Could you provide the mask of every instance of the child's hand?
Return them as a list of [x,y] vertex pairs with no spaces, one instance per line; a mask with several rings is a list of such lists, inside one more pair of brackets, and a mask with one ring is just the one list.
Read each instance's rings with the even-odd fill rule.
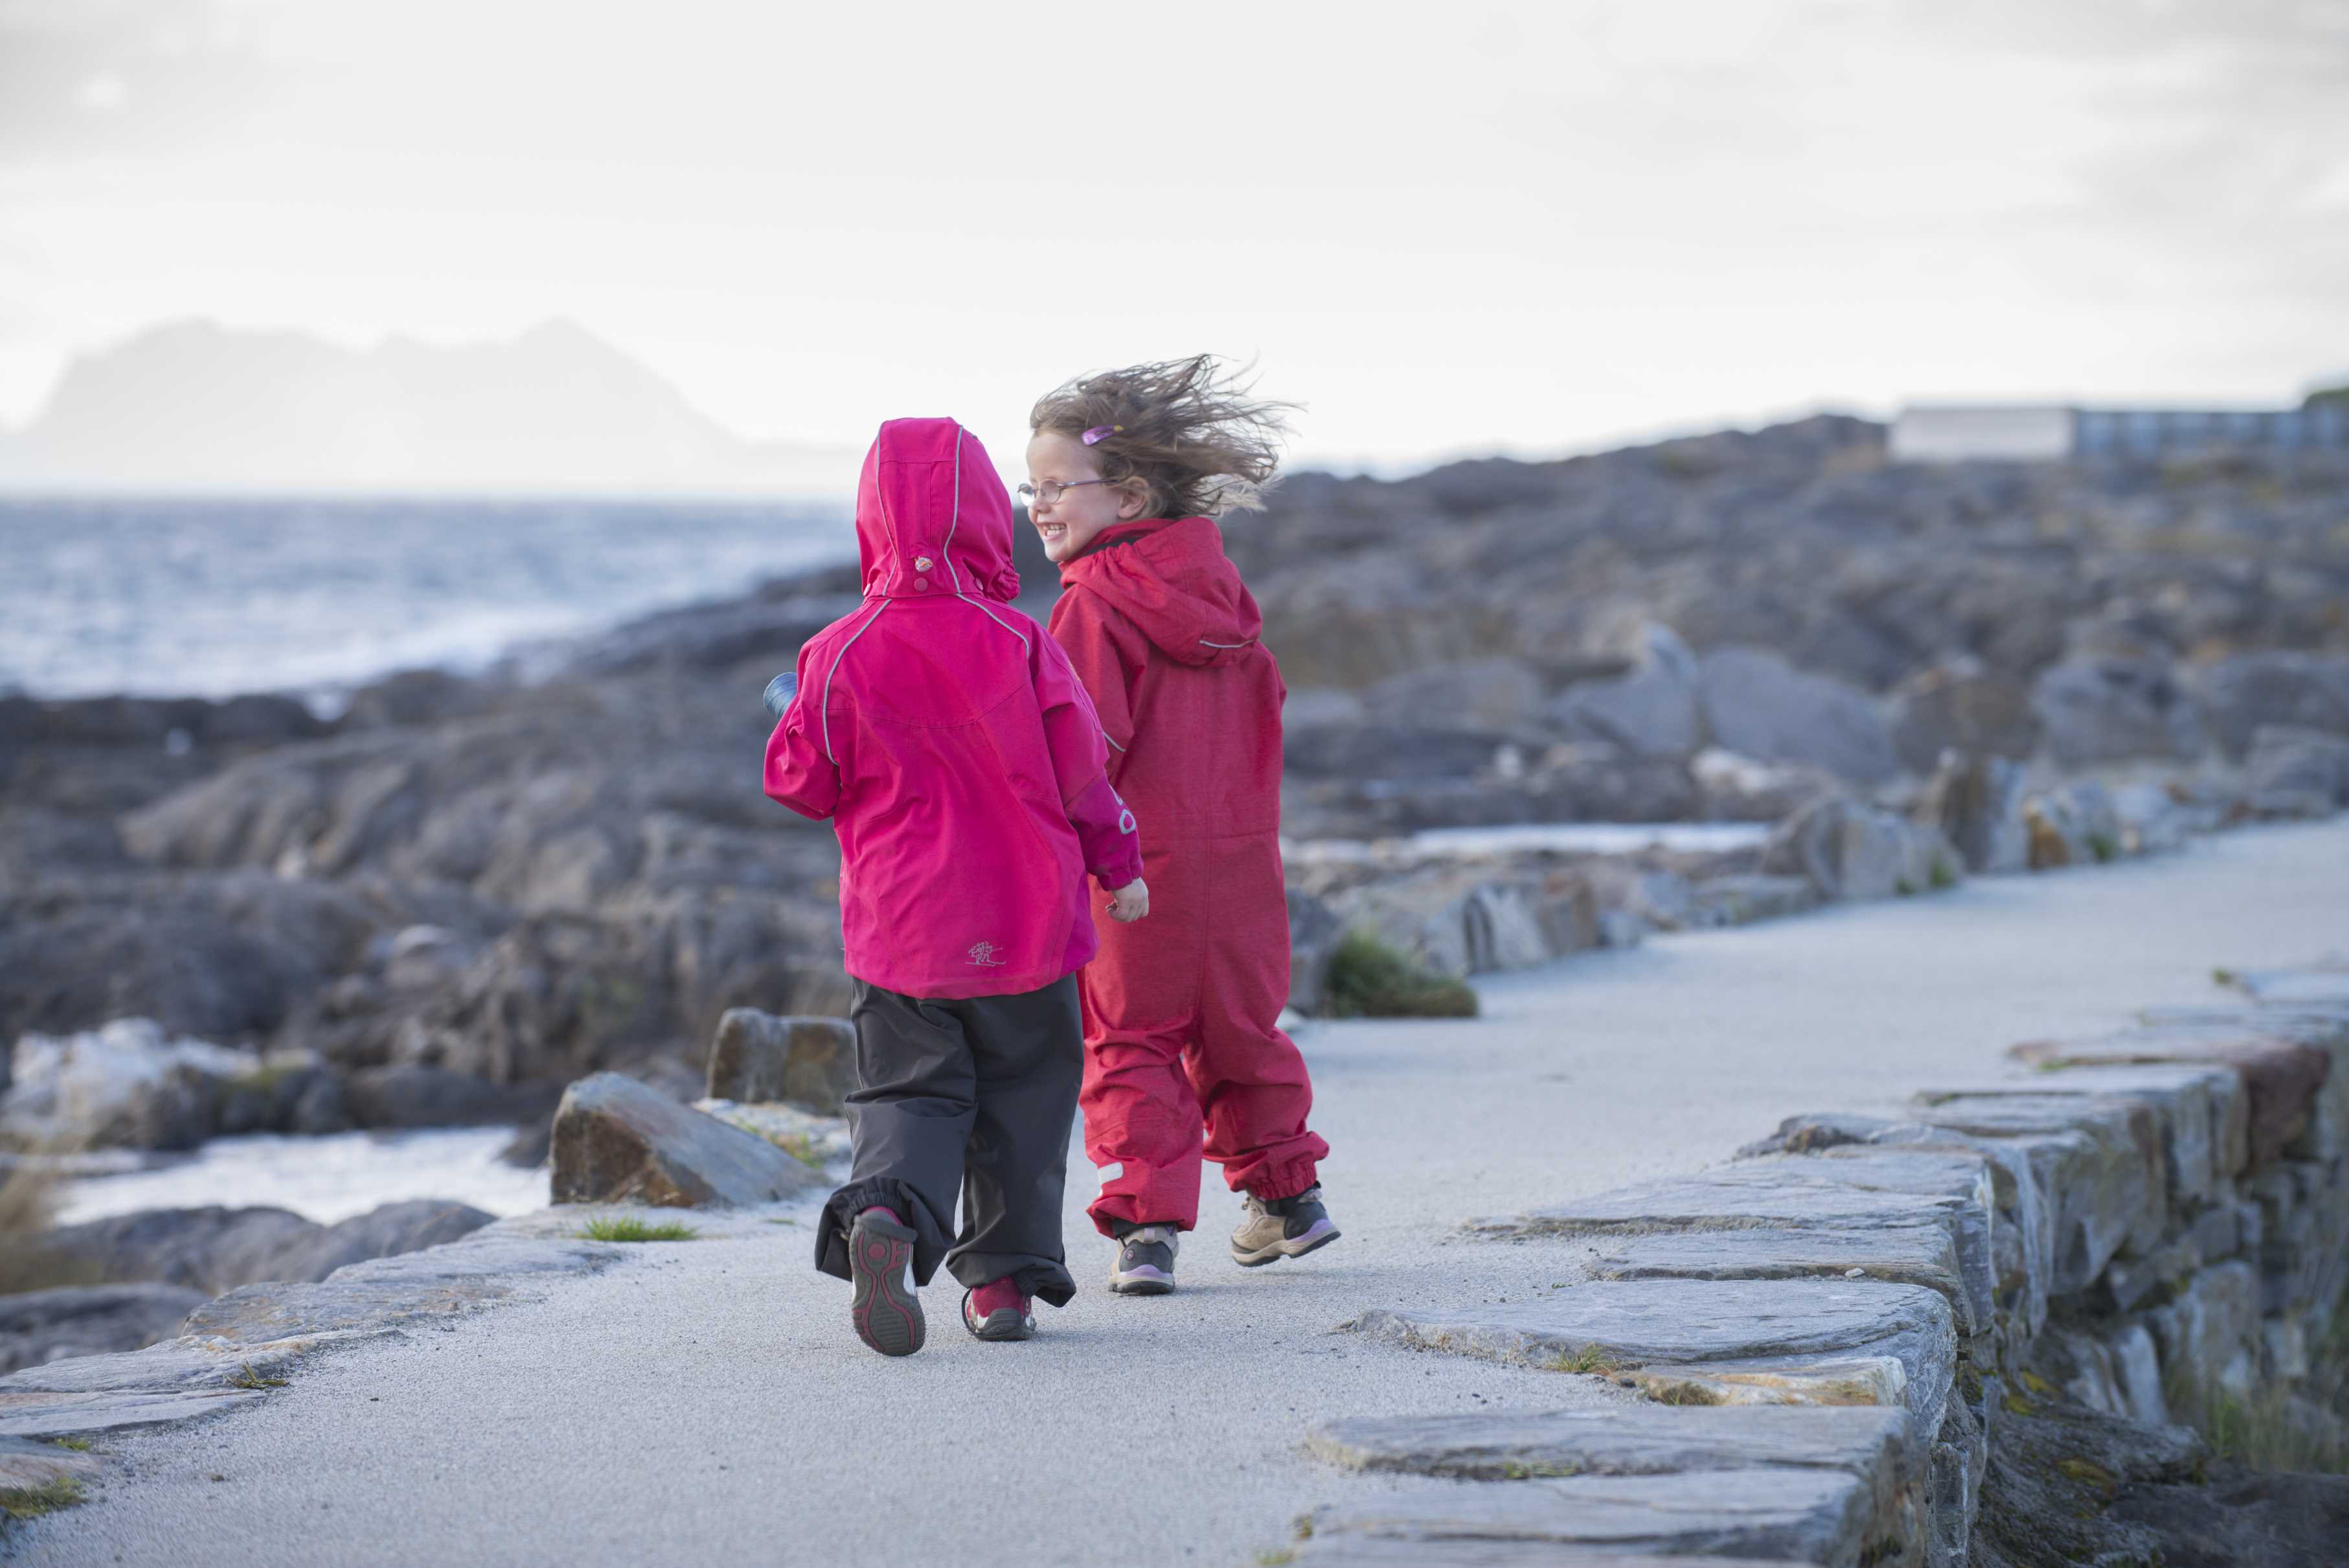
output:
[[1108,911],[1112,917],[1122,923],[1129,923],[1145,918],[1149,909],[1149,893],[1145,881],[1138,877],[1132,882],[1112,892]]

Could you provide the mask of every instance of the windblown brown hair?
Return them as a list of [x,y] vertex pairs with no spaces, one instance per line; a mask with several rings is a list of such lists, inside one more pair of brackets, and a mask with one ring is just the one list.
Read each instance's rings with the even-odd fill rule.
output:
[[1273,480],[1288,426],[1284,416],[1298,405],[1252,399],[1252,383],[1207,354],[1179,360],[1142,364],[1079,377],[1041,398],[1030,411],[1031,432],[1056,432],[1074,440],[1096,426],[1113,429],[1091,448],[1103,478],[1117,482],[1139,479],[1147,489],[1151,515],[1179,516],[1261,508],[1261,493]]

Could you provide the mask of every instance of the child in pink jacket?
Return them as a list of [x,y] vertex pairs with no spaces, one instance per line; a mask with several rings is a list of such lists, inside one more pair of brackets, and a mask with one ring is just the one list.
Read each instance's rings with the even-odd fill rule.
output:
[[965,1286],[964,1324],[980,1339],[1027,1339],[1034,1331],[1031,1297],[1063,1305],[1073,1293],[1061,1232],[1066,1153],[1081,1075],[1082,1033],[1074,974],[1097,950],[1084,881],[1088,870],[1112,896],[1107,909],[1121,922],[1147,913],[1136,823],[1105,777],[1106,746],[1095,711],[1059,645],[1009,604],[1016,593],[1009,499],[979,442],[951,420],[898,420],[884,424],[862,470],[856,514],[865,600],[800,650],[796,689],[766,748],[765,791],[803,816],[833,819],[843,856],[840,882],[845,966],[853,980],[859,1087],[849,1096],[854,1147],[852,1179],[827,1201],[815,1239],[818,1268],[853,1282],[852,1320],[860,1338],[885,1355],[912,1355],[926,1334],[917,1295],[942,1259]]

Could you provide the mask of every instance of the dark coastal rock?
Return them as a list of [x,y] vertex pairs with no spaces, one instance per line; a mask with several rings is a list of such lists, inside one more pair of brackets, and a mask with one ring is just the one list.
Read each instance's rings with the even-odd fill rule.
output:
[[340,1083],[314,1055],[300,1052],[259,1054],[225,1049],[198,1039],[173,1038],[151,1019],[126,1017],[98,1030],[63,1036],[26,1033],[16,1043],[5,1097],[0,1097],[0,1145],[32,1150],[118,1148],[188,1149],[212,1137],[253,1132],[316,1130],[339,1104]]
[[452,1241],[491,1222],[492,1217],[469,1206],[440,1199],[392,1203],[328,1227],[274,1208],[149,1210],[60,1228],[41,1238],[50,1256],[107,1282],[150,1281],[191,1288],[209,1296],[265,1280],[320,1280],[346,1263],[411,1251]]
[[2199,707],[2166,662],[2143,659],[2101,659],[2069,661],[2049,670],[2037,680],[2032,705],[2044,729],[2050,755],[2062,766],[2075,767],[2140,758],[2189,761],[2201,751],[2205,739]]
[[2026,780],[2022,765],[2003,758],[1969,753],[1946,755],[1920,797],[1914,813],[1919,820],[1939,829],[1960,855],[1967,870],[1978,875],[2022,871],[2030,865],[2030,826],[2025,815]]
[[1283,746],[1285,767],[1301,777],[1403,779],[1444,779],[1464,777],[1489,768],[1500,747],[1509,742],[1507,735],[1464,723],[1458,726],[1345,721],[1284,725]]
[[781,1017],[742,1007],[722,1015],[708,1056],[707,1097],[746,1103],[785,1102],[823,1116],[839,1116],[847,1096],[856,1085],[854,1028],[845,1018]]
[[1960,877],[1961,859],[1936,827],[1920,826],[1887,810],[1844,799],[1820,800],[1779,826],[1763,850],[1760,865],[1764,874],[1806,877],[1826,899],[1864,899],[1918,894],[1952,885]]
[[368,1212],[317,1230],[288,1243],[271,1262],[265,1277],[295,1281],[322,1281],[347,1264],[414,1252],[459,1240],[492,1222],[494,1216],[471,1206],[444,1199],[414,1199],[382,1205]]
[[1897,774],[1899,763],[1888,731],[1869,697],[1834,680],[1799,670],[1780,655],[1763,648],[1719,648],[1704,655],[1700,665],[1700,695],[1708,732],[1715,743],[1739,754],[1768,761],[1813,764],[1859,784],[1878,784]]
[[558,1096],[559,1089],[551,1083],[502,1084],[443,1068],[416,1064],[403,1064],[363,1070],[351,1077],[347,1091],[350,1112],[358,1127],[394,1129],[520,1123],[543,1114]]
[[2322,818],[2349,802],[2349,737],[2294,727],[2263,724],[2254,732],[2245,766],[2245,790],[2251,810],[2264,816]]
[[1543,680],[1528,664],[1514,659],[1490,659],[1430,666],[1385,679],[1363,691],[1361,698],[1371,719],[1395,724],[1505,732],[1531,724],[1538,715],[1545,693]]
[[204,1292],[166,1283],[130,1283],[52,1289],[0,1296],[0,1375],[67,1357],[136,1350],[176,1334],[187,1314],[209,1298]]
[[370,942],[404,927],[424,922],[462,927],[490,917],[459,892],[362,876],[341,881],[282,878],[254,869],[209,874],[111,873],[53,877],[0,888],[0,1040],[28,1031],[62,1033],[131,1014],[153,1018],[168,1031],[215,1041],[248,1040],[271,1034],[337,978],[366,968]]
[[1638,756],[1676,756],[1692,754],[1705,743],[1706,732],[1701,706],[1698,658],[1669,626],[1642,621],[1621,634],[1615,649],[1629,667],[1626,674],[1572,684],[1549,705],[1547,717],[1571,739],[1601,742]]
[[1347,929],[1344,919],[1323,899],[1292,884],[1286,891],[1290,940],[1290,990],[1288,1004],[1301,1013],[1313,1014],[1320,1010],[1331,961]]
[[2212,1459],[2199,1438],[2185,1428],[2129,1421],[2059,1399],[2033,1399],[2001,1413],[1976,1521],[1973,1561],[1982,1568],[2026,1568],[2050,1562],[2149,1563],[2233,1568],[2297,1568],[2336,1561],[2349,1532],[2349,1477],[2254,1472]]
[[554,1203],[632,1202],[671,1207],[740,1206],[774,1200],[820,1179],[816,1172],[770,1143],[619,1075],[605,1072],[571,1085],[556,1115],[553,1134],[552,1191]]
[[2260,728],[2278,726],[2349,737],[2349,655],[2268,650],[2223,659],[2192,670],[2186,679],[2211,734],[2227,755],[2240,760],[2249,754]]
[[1945,753],[2025,760],[2038,749],[2044,724],[2033,707],[2031,687],[2024,681],[1994,672],[1979,659],[1969,656],[1921,670],[1898,686],[1890,695],[1892,742],[1903,765],[1914,774],[1930,774],[1940,765]]

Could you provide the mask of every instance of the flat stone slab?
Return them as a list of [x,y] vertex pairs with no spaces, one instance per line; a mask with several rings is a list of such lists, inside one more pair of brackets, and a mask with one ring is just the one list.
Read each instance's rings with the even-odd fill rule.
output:
[[2057,1296],[2086,1289],[2122,1245],[2134,1241],[2142,1249],[2157,1244],[2167,1223],[2168,1179],[2166,1142],[2157,1106],[2124,1095],[2075,1095],[2020,1085],[2014,1093],[1928,1092],[1918,1096],[1914,1115],[1918,1122],[1977,1137],[2019,1139],[2048,1213],[2045,1295]]
[[272,1283],[243,1287],[196,1310],[181,1336],[136,1352],[66,1358],[0,1377],[0,1437],[46,1438],[171,1423],[208,1416],[266,1395],[266,1389],[237,1386],[248,1373],[260,1379],[281,1376],[301,1356],[322,1346],[397,1331],[405,1323],[446,1317],[519,1294],[512,1282],[536,1275],[588,1272],[622,1254],[621,1249],[569,1236],[575,1215],[504,1220],[451,1243],[345,1266],[321,1283]]
[[1831,1149],[1823,1155],[1759,1157],[1689,1177],[1664,1179],[1513,1216],[1469,1221],[1473,1233],[1494,1237],[1615,1236],[1699,1231],[1815,1230],[1890,1233],[1925,1227],[1941,1229],[1951,1239],[1965,1300],[1959,1312],[1968,1333],[1979,1332],[1992,1322],[1997,1301],[1996,1182],[1991,1161],[1971,1151],[1862,1145]]
[[[1326,1508],[1310,1514],[1311,1546],[1349,1535],[1417,1543],[1448,1554],[1422,1560],[1458,1563],[1465,1543],[1514,1542],[1620,1549],[1678,1559],[1698,1552],[1810,1563],[1838,1568],[1858,1564],[1869,1511],[1868,1489],[1860,1480],[1838,1470],[1762,1468],[1656,1476],[1587,1476],[1495,1485],[1463,1485],[1447,1497],[1415,1496],[1340,1509]],[[1299,1562],[1343,1560],[1300,1551]]]
[[1588,1266],[1594,1276],[1604,1281],[1843,1279],[1857,1272],[1868,1280],[1924,1286],[1939,1292],[1950,1303],[1961,1333],[1971,1335],[1988,1329],[1961,1278],[1957,1243],[1943,1227],[1913,1224],[1875,1229],[1835,1230],[1762,1229],[1612,1236],[1596,1242]]
[[[1659,1568],[1654,1554],[1568,1546],[1548,1542],[1495,1540],[1420,1540],[1343,1534],[1319,1538],[1301,1543],[1286,1561],[1322,1568]],[[1820,1564],[1785,1560],[1708,1555],[1671,1557],[1672,1568],[1820,1568]]]
[[1941,1221],[1966,1200],[1960,1194],[1933,1195],[1861,1185],[1841,1173],[1795,1160],[1744,1162],[1687,1177],[1665,1178],[1514,1215],[1472,1220],[1464,1227],[1475,1234],[1500,1237],[1581,1236],[1778,1227],[1819,1228],[1889,1227]]
[[1350,1469],[1494,1480],[1578,1475],[1640,1475],[1775,1466],[1831,1469],[1897,1480],[1905,1468],[1905,1421],[1897,1408],[1761,1407],[1704,1409],[1639,1404],[1605,1408],[1340,1419],[1326,1423],[1309,1436],[1307,1448],[1318,1457]]
[[2263,1004],[2301,1005],[2349,1005],[2349,963],[2305,969],[2230,972],[2223,976],[2223,981]]
[[1342,1327],[1388,1343],[1563,1371],[1626,1371],[1653,1364],[1814,1362],[1850,1355],[1890,1357],[1904,1368],[1902,1397],[1920,1440],[1937,1432],[1954,1373],[1957,1345],[1952,1313],[1941,1294],[1921,1286],[1863,1282],[1785,1281],[1591,1282],[1556,1293],[1537,1302],[1495,1303],[1452,1312],[1371,1309]]
[[1732,1361],[1692,1366],[1652,1365],[1620,1375],[1615,1380],[1664,1405],[1681,1407],[1900,1407],[1907,1404],[1908,1373],[1904,1363],[1891,1355],[1858,1355],[1815,1360],[1780,1359],[1754,1362]]
[[54,1444],[20,1437],[0,1438],[0,1489],[35,1487],[62,1480],[83,1480],[98,1474],[102,1461],[94,1454],[59,1448]]
[[44,1438],[175,1423],[216,1413],[264,1396],[264,1392],[221,1388],[209,1392],[180,1391],[67,1394],[0,1390],[0,1437]]

